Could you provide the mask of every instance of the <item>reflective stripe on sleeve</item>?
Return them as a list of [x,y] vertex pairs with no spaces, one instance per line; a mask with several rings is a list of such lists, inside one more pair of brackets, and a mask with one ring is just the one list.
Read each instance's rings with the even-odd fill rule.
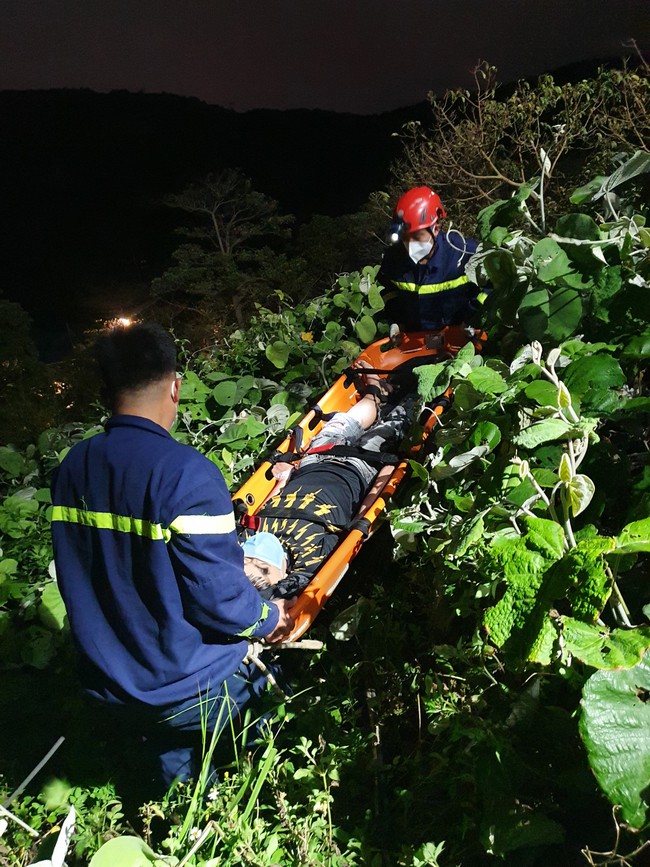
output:
[[432,294],[453,289],[470,282],[469,277],[463,275],[453,280],[435,284],[424,284],[422,285],[413,283],[394,281],[394,285],[403,291],[413,292],[421,295]]
[[271,610],[269,605],[263,602],[261,615],[258,621],[250,627],[237,634],[238,637],[246,638],[251,637],[259,626],[268,616]]
[[105,529],[128,533],[152,540],[161,540],[168,541],[171,535],[169,531],[158,524],[128,516],[124,516],[106,512],[98,512],[62,506],[54,506],[52,512],[52,522],[57,521],[82,525],[98,529]]
[[52,521],[71,523],[89,527],[127,533],[153,540],[162,540],[168,543],[173,533],[189,535],[222,535],[236,531],[234,513],[213,516],[207,515],[181,515],[174,519],[169,528],[142,519],[105,512],[99,512],[63,506],[54,506],[52,512]]
[[170,525],[170,531],[180,534],[195,535],[226,534],[235,531],[236,527],[234,513],[231,512],[224,515],[182,515],[175,518]]

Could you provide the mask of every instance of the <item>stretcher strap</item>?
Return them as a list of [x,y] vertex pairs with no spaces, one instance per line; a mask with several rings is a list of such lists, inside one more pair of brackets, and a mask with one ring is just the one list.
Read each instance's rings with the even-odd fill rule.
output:
[[276,451],[269,456],[269,462],[273,465],[283,462],[294,463],[309,455],[321,455],[328,457],[357,458],[372,466],[398,465],[402,459],[396,454],[366,450],[358,446],[335,445],[330,444],[312,448],[302,452],[282,452]]

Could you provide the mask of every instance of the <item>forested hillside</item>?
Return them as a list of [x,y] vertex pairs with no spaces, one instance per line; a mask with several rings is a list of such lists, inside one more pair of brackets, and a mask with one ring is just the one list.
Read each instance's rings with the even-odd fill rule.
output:
[[[377,267],[383,244],[377,238],[395,192],[419,181],[441,190],[452,224],[481,241],[467,273],[489,293],[482,320],[489,339],[480,355],[469,342],[454,358],[418,369],[418,398],[425,403],[452,387],[455,400],[437,428],[429,454],[414,461],[381,531],[370,540],[310,633],[323,650],[278,652],[294,687],[294,698],[277,705],[267,740],[252,754],[240,749],[215,786],[202,778],[162,794],[153,790],[136,738],[81,701],[66,619],[53,568],[49,536],[50,474],[73,444],[99,430],[104,419],[88,360],[92,328],[78,340],[71,358],[46,366],[28,342],[29,322],[16,304],[0,302],[7,323],[1,364],[6,406],[0,460],[2,556],[0,563],[0,726],[8,735],[0,759],[0,790],[13,816],[1,818],[0,864],[23,867],[49,855],[71,805],[78,817],[67,863],[94,867],[270,865],[440,865],[640,865],[647,862],[650,770],[650,422],[650,235],[647,192],[650,175],[650,70],[644,64],[562,84],[547,76],[498,94],[492,68],[479,66],[475,91],[432,97],[431,114],[404,130],[386,188],[344,219],[314,218],[295,231],[273,189],[258,187],[245,164],[225,170],[206,163],[204,172],[166,190],[163,212],[180,231],[169,260],[148,283],[141,310],[173,328],[182,352],[184,387],[176,435],[218,464],[232,491],[365,345],[387,333]],[[23,790],[14,791],[62,734],[66,740]],[[232,235],[225,200],[253,212]]]

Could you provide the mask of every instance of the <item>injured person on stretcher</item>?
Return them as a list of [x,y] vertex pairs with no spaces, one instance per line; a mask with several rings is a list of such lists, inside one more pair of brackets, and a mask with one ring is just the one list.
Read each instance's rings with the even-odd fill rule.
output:
[[277,483],[259,512],[255,532],[248,531],[243,544],[245,571],[265,599],[296,597],[308,585],[321,565],[338,544],[341,534],[354,522],[360,520],[375,500],[399,460],[394,452],[411,427],[417,398],[412,394],[403,396],[374,373],[366,373],[363,397],[347,411],[335,413],[323,426],[299,461],[274,463],[272,471]]

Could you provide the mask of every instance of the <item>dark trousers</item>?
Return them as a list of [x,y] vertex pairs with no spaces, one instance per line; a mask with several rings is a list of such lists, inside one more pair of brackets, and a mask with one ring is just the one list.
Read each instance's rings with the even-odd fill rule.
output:
[[[241,732],[243,711],[250,709],[253,718],[246,746],[259,736],[261,726],[270,713],[264,711],[268,704],[263,698],[268,691],[268,682],[265,676],[255,665],[242,663],[237,671],[222,683],[208,688],[197,696],[177,704],[156,708],[127,705],[111,705],[109,712],[122,727],[127,726],[131,734],[143,739],[148,761],[154,765],[158,779],[168,788],[174,780],[186,781],[191,778],[197,780],[200,773],[205,749],[211,744],[213,731],[224,742],[232,743],[231,731]],[[275,677],[279,676],[279,666],[265,662]],[[228,754],[221,743],[218,754]]]

